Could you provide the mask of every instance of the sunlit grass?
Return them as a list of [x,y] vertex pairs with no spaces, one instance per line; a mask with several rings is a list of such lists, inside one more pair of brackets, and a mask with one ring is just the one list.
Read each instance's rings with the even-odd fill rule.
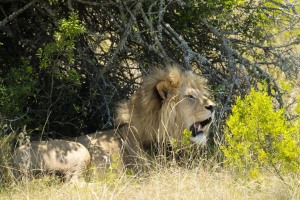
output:
[[27,183],[19,183],[0,191],[0,199],[81,199],[161,199],[244,199],[300,199],[300,192],[299,183],[293,179],[287,179],[292,187],[288,186],[275,176],[269,175],[264,175],[259,179],[251,180],[239,178],[219,167],[207,169],[199,166],[192,169],[188,169],[181,167],[176,166],[172,167],[160,167],[134,176],[122,175],[117,178],[113,175],[111,179],[108,177],[103,180],[95,180],[91,179],[89,182],[67,183],[62,183],[52,178],[34,179]]

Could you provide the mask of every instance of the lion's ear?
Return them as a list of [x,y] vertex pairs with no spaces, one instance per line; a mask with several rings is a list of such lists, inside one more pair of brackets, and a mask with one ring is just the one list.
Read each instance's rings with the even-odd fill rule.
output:
[[178,93],[178,90],[181,86],[183,81],[182,80],[181,75],[182,71],[180,69],[176,68],[170,68],[166,75],[165,80],[159,82],[156,86],[156,88],[160,96],[163,100],[165,100],[169,97],[170,99],[170,96],[175,95]]
[[156,86],[156,88],[160,96],[163,100],[167,99],[168,92],[169,88],[169,84],[165,81],[163,81],[159,82]]

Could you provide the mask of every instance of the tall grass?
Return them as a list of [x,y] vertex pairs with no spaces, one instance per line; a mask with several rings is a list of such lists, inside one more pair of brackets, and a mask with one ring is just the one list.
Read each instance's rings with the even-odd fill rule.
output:
[[0,183],[7,183],[5,184],[0,184],[0,200],[17,199],[34,199],[38,200],[43,199],[89,199],[134,199],[185,199],[189,200],[206,199],[219,200],[258,199],[274,200],[287,199],[300,199],[300,181],[296,178],[285,176],[285,183],[275,175],[264,173],[259,178],[253,179],[242,177],[232,169],[231,170],[223,168],[220,160],[221,152],[217,149],[201,151],[196,148],[185,148],[181,147],[168,154],[164,151],[157,153],[162,156],[149,157],[147,154],[141,155],[142,165],[137,167],[137,171],[129,171],[122,173],[115,169],[107,170],[106,176],[96,177],[90,177],[85,181],[82,179],[75,183],[63,183],[56,177],[46,176],[42,178],[33,178],[29,181],[21,182],[7,181],[12,179],[9,174],[3,175],[0,174]]
[[290,187],[275,176],[268,174],[264,174],[258,179],[251,180],[236,176],[234,172],[226,170],[212,160],[198,158],[189,162],[193,163],[193,168],[189,165],[177,164],[172,161],[165,160],[163,163],[161,159],[152,159],[148,169],[141,172],[130,175],[125,173],[116,175],[112,172],[100,179],[92,178],[87,182],[81,181],[74,183],[61,183],[58,179],[51,177],[46,177],[39,179],[32,179],[30,182],[24,183],[19,182],[13,186],[0,188],[0,199],[38,199],[116,199],[178,199],[232,199],[230,200],[239,199],[300,199],[300,189],[298,180],[286,176],[286,179],[292,187]]
[[63,184],[48,178],[40,179],[35,179],[27,184],[20,184],[0,192],[1,199],[69,199],[146,199],[201,199],[255,199],[300,199],[300,188],[294,183],[294,188],[289,188],[276,177],[267,175],[258,180],[247,180],[235,179],[233,175],[228,172],[221,170],[206,170],[199,167],[191,170],[179,167],[173,167],[157,170],[155,170],[139,176],[122,176],[119,180],[114,182],[110,181],[101,181],[73,184]]

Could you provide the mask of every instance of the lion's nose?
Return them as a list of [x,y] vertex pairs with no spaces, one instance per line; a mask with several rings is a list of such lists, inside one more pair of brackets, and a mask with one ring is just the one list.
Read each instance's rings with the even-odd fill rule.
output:
[[215,105],[212,104],[210,105],[205,106],[206,109],[212,112],[215,110]]

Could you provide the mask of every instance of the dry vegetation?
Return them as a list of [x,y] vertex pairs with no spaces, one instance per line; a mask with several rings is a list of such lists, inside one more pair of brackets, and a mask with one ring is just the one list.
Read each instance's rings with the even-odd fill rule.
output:
[[176,166],[174,167],[159,167],[149,172],[134,176],[122,176],[118,178],[112,174],[103,180],[83,182],[76,184],[62,184],[50,178],[36,179],[26,184],[19,183],[13,187],[0,191],[1,199],[81,199],[173,199],[251,199],[300,199],[300,190],[299,183],[294,182],[292,179],[288,181],[289,186],[281,181],[275,176],[271,175],[265,175],[259,179],[253,180],[248,180],[240,178],[238,180],[233,174],[218,167],[212,169],[208,169],[199,166],[193,169],[187,169]]

